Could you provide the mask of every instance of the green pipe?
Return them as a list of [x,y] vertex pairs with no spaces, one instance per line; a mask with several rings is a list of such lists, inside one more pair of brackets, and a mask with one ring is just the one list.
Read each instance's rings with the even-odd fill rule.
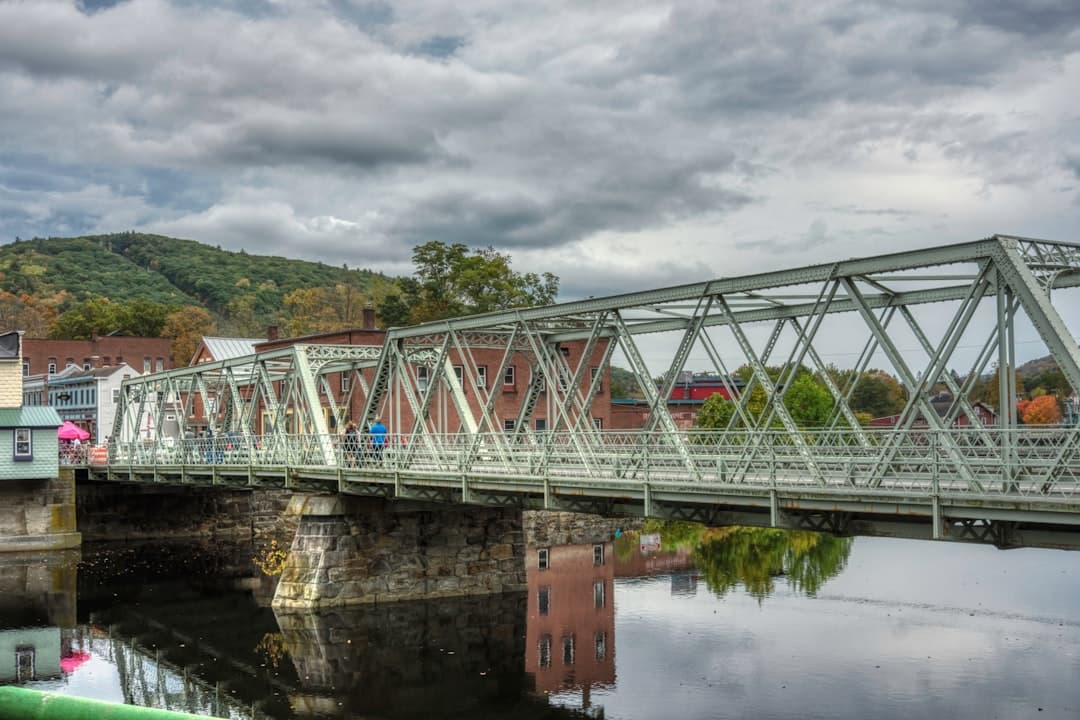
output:
[[13,686],[0,686],[0,720],[201,720],[204,716],[123,704],[107,702],[32,690]]

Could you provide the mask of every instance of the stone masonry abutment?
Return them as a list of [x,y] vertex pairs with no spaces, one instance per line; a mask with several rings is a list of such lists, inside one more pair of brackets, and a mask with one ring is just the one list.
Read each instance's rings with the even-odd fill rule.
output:
[[274,597],[274,607],[287,608],[337,606],[429,598],[481,595],[523,591],[526,586],[521,510],[472,506],[433,506],[409,502],[347,496],[293,497],[288,512],[299,517],[297,530]]
[[53,479],[8,479],[0,483],[0,552],[41,551],[58,550],[79,547],[82,540],[76,524],[76,486],[72,470],[64,469]]

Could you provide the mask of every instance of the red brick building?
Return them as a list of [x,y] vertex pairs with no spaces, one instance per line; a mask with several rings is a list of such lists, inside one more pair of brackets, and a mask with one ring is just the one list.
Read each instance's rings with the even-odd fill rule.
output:
[[60,340],[33,338],[23,338],[23,375],[55,374],[70,366],[76,366],[85,370],[118,365],[126,363],[140,373],[155,372],[174,368],[171,359],[171,340],[167,338],[155,338],[108,335],[98,336],[91,340]]
[[[732,399],[729,387],[733,390],[736,398],[744,384],[740,378],[734,377],[725,380],[721,376],[711,375],[697,375],[684,371],[674,386],[667,402],[667,408],[679,429],[693,429],[701,407],[708,398],[717,394],[726,400]],[[619,430],[630,430],[643,428],[648,416],[649,408],[645,399],[612,399],[611,428]]]
[[[973,408],[983,426],[993,426],[997,424],[996,413],[988,406],[981,402],[974,402]],[[940,418],[944,418],[953,406],[952,398],[942,398],[938,397],[931,401],[931,406]],[[872,419],[870,423],[870,427],[890,427],[895,426],[899,419],[899,414]],[[961,411],[951,424],[952,428],[963,428],[970,425],[970,421],[967,415]],[[928,428],[928,422],[920,411],[913,422],[912,427],[917,428]]]
[[[473,416],[480,417],[483,403],[471,384],[496,390],[493,412],[503,423],[503,430],[509,430],[527,393],[531,372],[529,360],[526,356],[512,357],[501,377],[494,377],[502,362],[505,349],[496,347],[473,347],[467,349],[472,361],[466,364],[457,349],[450,349],[448,356],[457,373]],[[296,345],[365,345],[383,347],[386,331],[375,328],[373,313],[366,314],[364,327],[289,338],[278,337],[276,328],[270,327],[267,340],[235,338],[204,338],[193,358],[192,364],[248,354],[268,352]],[[326,376],[336,406],[346,408],[345,419],[357,420],[364,409],[361,393],[352,392],[353,375],[342,372]],[[604,369],[599,388],[590,409],[590,426],[599,429],[609,429],[612,423],[609,373]],[[585,348],[585,340],[562,343],[560,350],[572,368],[577,367]],[[548,430],[549,408],[545,391],[536,405],[532,421],[534,430]],[[599,342],[590,360],[589,371],[582,379],[582,393],[586,391],[594,375],[599,372],[605,349]],[[391,434],[410,433],[414,421],[407,403],[401,403],[398,427],[389,427]],[[338,419],[331,413],[325,387],[320,384],[324,417],[331,432],[340,431]],[[460,423],[456,408],[451,404],[442,408],[447,428],[457,428]],[[191,421],[197,427],[202,414],[201,399],[194,402],[195,416]],[[258,415],[256,432],[266,432],[269,419]],[[374,377],[374,367],[363,370],[365,380],[370,384]],[[476,365],[475,378],[465,378],[465,367],[470,367]],[[431,372],[426,368],[419,367],[416,372]],[[290,432],[297,432],[301,428],[291,427]],[[251,350],[241,351],[244,345]]]

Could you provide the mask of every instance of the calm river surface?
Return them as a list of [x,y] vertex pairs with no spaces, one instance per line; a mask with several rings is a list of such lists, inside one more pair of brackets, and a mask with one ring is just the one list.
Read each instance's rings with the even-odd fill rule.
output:
[[269,606],[273,582],[254,569],[252,547],[86,546],[81,553],[0,559],[0,680],[68,694],[239,718],[341,717],[346,718],[816,718],[1079,718],[1080,714],[1080,553],[1032,549],[1003,551],[987,546],[730,529],[710,530],[678,525],[640,536],[628,533],[606,544],[528,549],[529,593],[471,600],[389,604],[324,613],[275,613]]

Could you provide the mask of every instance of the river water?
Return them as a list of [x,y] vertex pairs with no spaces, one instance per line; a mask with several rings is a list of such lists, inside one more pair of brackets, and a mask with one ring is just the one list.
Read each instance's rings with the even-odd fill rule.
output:
[[251,561],[258,551],[248,546],[87,546],[79,553],[0,558],[0,680],[61,693],[236,718],[619,718],[951,718],[1079,718],[1080,714],[1080,553],[1042,549],[1000,550],[988,546],[872,538],[841,539],[807,533],[668,525],[594,545],[528,548],[528,593],[491,598],[390,604],[319,613],[275,613],[270,607],[274,579],[263,576]]

